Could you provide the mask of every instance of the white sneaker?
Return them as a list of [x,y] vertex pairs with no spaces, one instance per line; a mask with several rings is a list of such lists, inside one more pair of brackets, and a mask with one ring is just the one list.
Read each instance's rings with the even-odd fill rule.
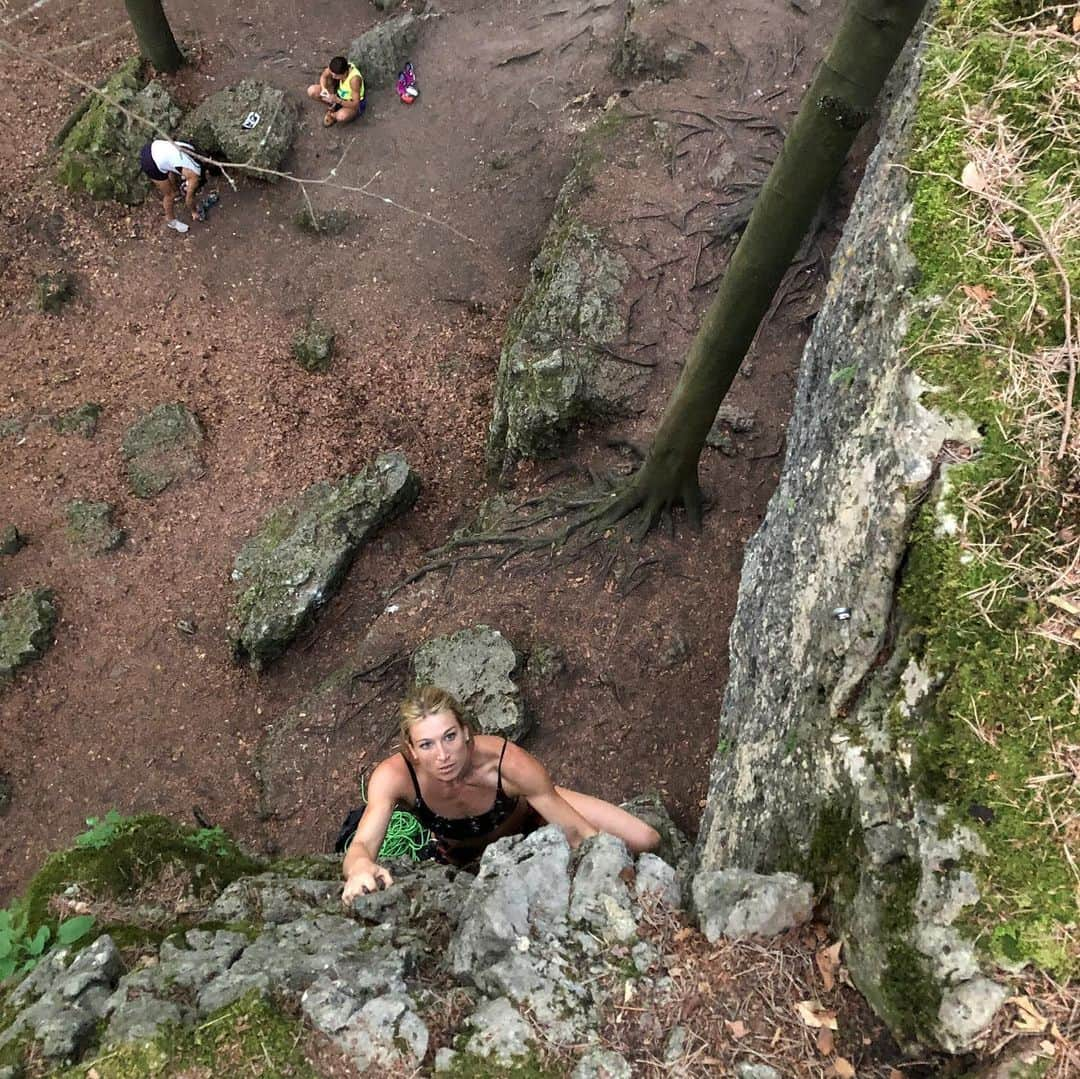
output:
[[189,231],[189,226],[186,224],[176,219],[167,222],[167,227],[181,234],[183,234]]

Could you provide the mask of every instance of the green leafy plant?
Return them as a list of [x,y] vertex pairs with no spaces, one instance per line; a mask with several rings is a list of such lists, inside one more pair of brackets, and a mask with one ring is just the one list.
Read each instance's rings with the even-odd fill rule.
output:
[[108,810],[104,818],[90,817],[86,818],[88,830],[75,837],[75,846],[85,849],[100,849],[105,847],[111,842],[126,819],[116,809]]
[[[30,972],[46,952],[53,937],[50,926],[42,925],[31,935],[28,930],[25,913],[16,908],[0,909],[0,983],[16,974],[21,976]],[[90,915],[81,915],[63,920],[58,925],[55,942],[61,945],[72,944],[87,934],[94,924],[94,917]]]
[[201,828],[190,835],[187,840],[191,845],[211,854],[221,857],[227,857],[235,853],[235,845],[222,827],[216,826],[211,828]]

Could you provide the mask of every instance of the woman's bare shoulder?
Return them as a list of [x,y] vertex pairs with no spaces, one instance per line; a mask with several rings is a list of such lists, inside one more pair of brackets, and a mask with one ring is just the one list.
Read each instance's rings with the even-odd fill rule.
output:
[[382,794],[395,799],[407,797],[412,793],[412,783],[403,755],[398,753],[380,762],[372,773],[368,785],[369,796]]

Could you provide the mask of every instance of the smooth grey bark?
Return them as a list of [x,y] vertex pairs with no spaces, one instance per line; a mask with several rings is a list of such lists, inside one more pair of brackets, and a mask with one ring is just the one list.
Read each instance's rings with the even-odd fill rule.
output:
[[641,508],[646,530],[664,510],[682,503],[694,525],[699,524],[702,507],[697,465],[710,427],[824,195],[842,167],[856,135],[868,119],[877,96],[925,6],[926,0],[851,0],[829,51],[804,97],[792,128],[765,182],[714,299],[704,317],[642,467],[607,514],[615,520]]
[[184,62],[184,57],[176,42],[160,0],[124,0],[126,9],[136,34],[142,55],[161,73],[175,72]]

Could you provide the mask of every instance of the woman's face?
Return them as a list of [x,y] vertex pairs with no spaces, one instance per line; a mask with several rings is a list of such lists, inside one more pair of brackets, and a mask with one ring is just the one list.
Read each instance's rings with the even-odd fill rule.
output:
[[417,721],[410,730],[410,743],[415,762],[426,772],[439,780],[448,781],[460,776],[468,760],[470,741],[468,733],[451,711],[441,711]]

